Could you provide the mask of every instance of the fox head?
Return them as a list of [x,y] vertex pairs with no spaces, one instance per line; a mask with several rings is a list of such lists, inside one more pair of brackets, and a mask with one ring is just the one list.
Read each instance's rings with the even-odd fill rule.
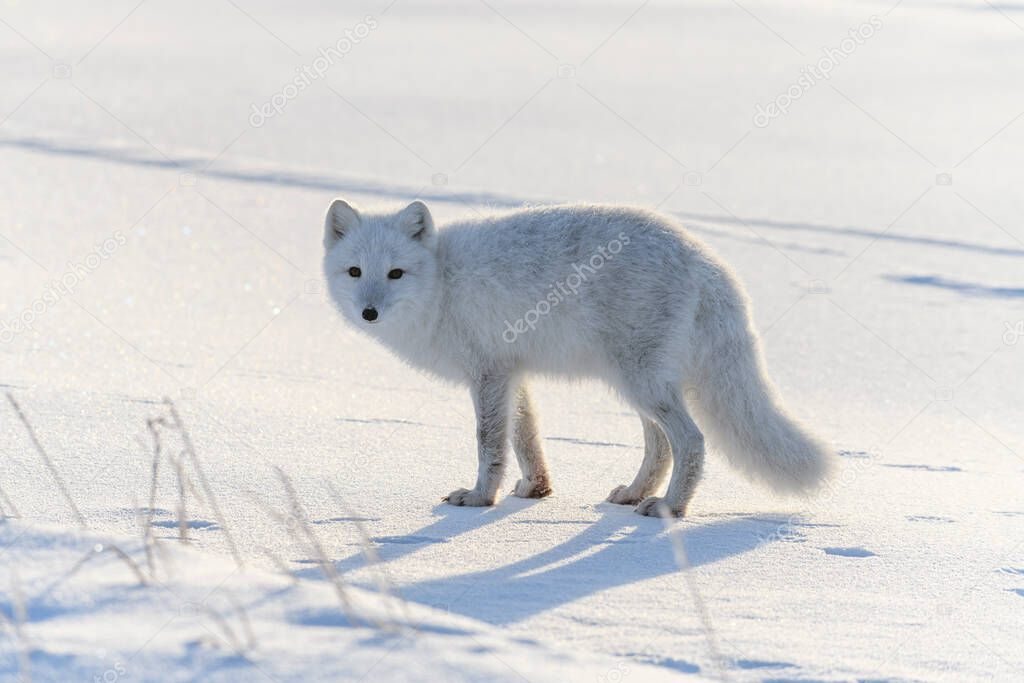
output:
[[324,234],[324,269],[329,291],[334,304],[351,323],[369,332],[382,333],[417,320],[430,304],[438,271],[436,255],[436,232],[430,212],[424,203],[415,201],[397,213],[363,213],[345,200],[335,199],[326,212]]

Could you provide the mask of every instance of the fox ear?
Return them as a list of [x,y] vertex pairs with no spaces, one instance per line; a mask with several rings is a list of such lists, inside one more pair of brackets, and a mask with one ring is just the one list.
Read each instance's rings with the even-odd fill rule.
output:
[[330,246],[333,242],[346,236],[349,232],[360,224],[361,218],[356,208],[344,200],[339,198],[331,203],[325,218],[325,231],[324,240],[325,246]]
[[411,238],[418,241],[428,241],[433,235],[435,230],[433,220],[428,208],[422,201],[416,200],[400,212],[397,217],[397,225]]

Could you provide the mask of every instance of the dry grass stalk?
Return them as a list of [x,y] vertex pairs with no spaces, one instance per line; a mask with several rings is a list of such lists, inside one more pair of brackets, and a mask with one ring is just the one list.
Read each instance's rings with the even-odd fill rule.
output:
[[152,550],[153,535],[152,528],[155,509],[160,464],[162,452],[162,443],[158,429],[159,425],[164,423],[162,419],[147,418],[146,422],[147,430],[150,434],[152,441],[151,480],[144,530],[144,539],[147,561],[151,574],[155,575],[155,560]]
[[246,648],[250,651],[256,649],[257,643],[253,628],[247,612],[242,604],[229,594],[227,598],[241,624],[246,637]]
[[726,673],[727,666],[726,661],[721,653],[716,632],[711,622],[710,615],[706,605],[692,574],[692,570],[681,534],[675,524],[676,520],[663,503],[659,512],[661,516],[671,544],[676,563],[682,573],[702,626],[710,655],[715,665],[717,678],[723,681],[727,680]]
[[244,657],[246,652],[246,648],[238,638],[225,617],[221,613],[209,606],[203,604],[203,610],[214,622],[219,628],[221,634],[237,655]]
[[298,498],[291,480],[278,466],[274,468],[284,488],[292,511],[291,518],[297,527],[304,535],[325,577],[333,587],[345,613],[354,619],[351,603],[343,582],[334,564],[328,557],[319,539],[309,524],[307,513]]
[[260,553],[270,559],[280,573],[286,576],[294,583],[298,583],[299,579],[298,578],[287,565],[287,563],[278,555],[268,548],[261,545],[258,549]]
[[177,501],[177,524],[179,540],[186,544],[189,542],[188,531],[189,526],[188,522],[187,499],[187,482],[188,478],[184,466],[184,461],[185,455],[183,451],[177,458],[172,458],[172,463],[175,468],[177,483],[178,494]]
[[141,585],[149,585],[146,577],[136,562],[117,545],[98,543],[66,573],[47,587],[43,594],[47,594],[60,584],[74,576],[83,567],[90,561],[106,552],[110,552],[123,562],[131,571]]
[[54,479],[81,527],[84,529],[88,528],[84,517],[75,503],[59,472],[39,440],[34,429],[10,391],[5,393],[14,410],[25,427],[34,445]]
[[165,403],[171,415],[174,425],[178,430],[185,447],[185,452],[190,457],[206,500],[213,511],[216,519],[221,528],[230,551],[238,567],[244,568],[244,562],[219,506],[216,496],[202,467],[190,435],[172,400],[166,397]]
[[[2,499],[2,505],[0,505],[0,515],[7,517],[20,518],[21,514],[16,506],[6,493],[2,487],[0,487],[0,499]],[[10,515],[6,514],[6,510],[10,510]]]
[[[344,502],[332,483],[328,482],[327,488],[335,502],[339,507],[344,515],[351,520],[356,529],[360,544],[361,551],[367,566],[374,568],[373,575],[379,592],[388,598],[397,598],[402,607],[405,623],[415,628],[409,612],[408,604],[390,577],[380,558],[375,546],[358,517]],[[385,603],[390,612],[391,599],[389,599]]]
[[153,549],[153,537],[151,532],[151,528],[147,523],[143,510],[139,507],[137,499],[133,498],[133,509],[135,513],[135,521],[142,534],[142,540],[146,561],[147,568],[151,576],[155,578],[155,559]]

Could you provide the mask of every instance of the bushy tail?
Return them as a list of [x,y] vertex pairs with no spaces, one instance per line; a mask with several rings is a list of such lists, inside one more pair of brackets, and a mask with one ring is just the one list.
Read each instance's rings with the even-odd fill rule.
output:
[[731,464],[752,479],[782,493],[802,493],[814,490],[828,477],[835,465],[836,457],[830,449],[790,416],[781,405],[766,371],[757,334],[752,325],[745,301],[737,291],[737,300],[719,301],[715,309],[702,311],[698,335],[703,338],[696,366],[697,392],[690,404],[700,426],[708,436],[709,447],[724,452]]

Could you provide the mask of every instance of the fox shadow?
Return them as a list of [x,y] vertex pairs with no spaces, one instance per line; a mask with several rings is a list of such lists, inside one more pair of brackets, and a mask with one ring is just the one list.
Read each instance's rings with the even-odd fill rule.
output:
[[[597,521],[586,521],[578,534],[549,549],[493,569],[403,584],[400,592],[405,599],[496,625],[510,624],[606,590],[680,571],[673,540],[660,519],[639,516],[630,508],[604,503],[597,507],[603,514]],[[726,515],[689,518],[673,530],[685,551],[685,561],[691,567],[699,567],[747,552],[780,538],[779,529],[788,522],[782,516]],[[407,544],[391,540],[379,547],[380,562],[385,564],[423,548],[422,544],[436,537],[447,541],[453,536],[500,520],[535,503],[515,499],[485,511],[464,512],[465,508],[448,508],[446,515],[407,537]],[[365,566],[361,554],[337,562],[339,572]],[[544,524],[543,520],[512,520],[510,524]],[[485,550],[494,553],[495,544]]]
[[[382,564],[392,562],[432,544],[445,543],[460,535],[499,521],[536,503],[536,500],[519,499],[510,496],[492,507],[457,507],[442,503],[434,508],[436,519],[430,524],[410,534],[394,536],[379,536],[371,538],[374,547],[375,561]],[[334,567],[340,574],[366,567],[368,563],[366,553],[362,550],[334,562]],[[299,578],[317,578],[323,576],[319,568],[310,568],[294,572]]]
[[[680,571],[672,541],[661,520],[639,516],[630,509],[609,505],[603,516],[570,539],[545,551],[498,568],[405,585],[402,589],[404,598],[497,625],[515,623],[551,609],[606,590]],[[698,567],[753,550],[767,541],[778,527],[778,521],[742,516],[729,519],[687,524],[679,534],[690,567]]]

